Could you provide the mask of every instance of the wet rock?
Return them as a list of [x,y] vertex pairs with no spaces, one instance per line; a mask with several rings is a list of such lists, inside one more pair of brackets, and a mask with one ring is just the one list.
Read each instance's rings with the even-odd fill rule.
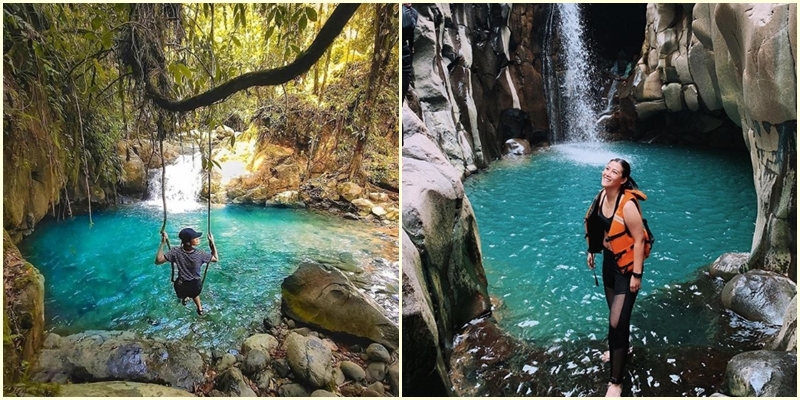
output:
[[387,363],[391,362],[391,356],[388,351],[385,347],[376,343],[372,343],[374,344],[369,345],[366,351],[369,360],[374,361],[378,361],[382,362]]
[[306,388],[301,385],[297,383],[286,383],[288,384],[281,385],[278,389],[278,395],[281,397],[309,397],[309,393]]
[[767,347],[767,349],[772,350],[796,352],[797,346],[797,334],[796,330],[797,326],[797,296],[795,295],[785,313],[783,319],[783,325],[780,331],[774,340]]
[[513,138],[507,140],[504,145],[505,146],[505,150],[504,154],[509,155],[519,156],[531,154],[531,147],[529,142],[524,139],[519,139]]
[[326,390],[318,389],[311,393],[310,397],[338,397],[337,395]]
[[728,364],[723,385],[723,392],[731,396],[744,397],[797,397],[797,355],[793,353],[759,350],[739,354],[732,358]]
[[709,270],[710,276],[719,277],[727,281],[746,270],[749,253],[725,253],[718,257],[712,264]]
[[170,342],[152,339],[143,339],[130,332],[110,331],[87,331],[60,339],[59,347],[42,350],[38,362],[33,368],[33,380],[41,382],[65,383],[69,381],[93,382],[115,380],[151,383],[167,383],[180,389],[191,390],[205,380],[204,373],[206,366],[202,357],[196,350],[182,342]]
[[301,264],[293,274],[285,279],[282,284],[282,299],[281,308],[284,314],[305,324],[322,328],[327,331],[346,334],[371,340],[392,349],[396,349],[398,345],[398,327],[384,315],[385,311],[372,299],[364,295],[338,270],[326,268],[319,264],[306,262]]
[[352,213],[346,213],[342,216],[346,219],[353,220],[358,220],[361,218],[357,215]]
[[271,335],[267,334],[257,334],[247,338],[242,345],[242,349],[243,353],[248,353],[253,350],[259,350],[267,354],[271,354],[271,352],[279,346],[278,340]]
[[340,366],[341,370],[346,378],[350,379],[356,382],[362,382],[366,377],[366,372],[357,364],[353,362],[349,361],[343,361]]
[[241,371],[237,367],[233,367],[226,370],[217,376],[215,380],[215,388],[228,395],[234,397],[256,397],[256,394],[245,381]]
[[331,352],[318,338],[301,336],[295,333],[290,333],[287,337],[285,343],[286,349],[287,361],[292,370],[297,377],[307,382],[314,388],[322,388],[327,386],[332,380],[332,356]]
[[270,362],[270,357],[262,351],[258,350],[251,350],[247,355],[243,364],[242,371],[249,376],[252,377],[259,373],[261,371],[267,368]]
[[366,376],[367,382],[381,381],[385,378],[387,369],[386,363],[380,362],[372,362],[368,364],[366,371]]
[[339,367],[335,367],[333,370],[333,379],[336,386],[342,385],[345,381],[346,380],[345,376],[343,372]]
[[195,397],[192,393],[182,390],[161,385],[145,383],[116,381],[110,381],[108,382],[87,383],[79,384],[66,384],[59,387],[58,396],[63,397]]
[[294,207],[301,208],[305,207],[305,203],[301,201],[298,191],[294,190],[291,190],[278,193],[270,199],[266,201],[266,205],[269,206]]
[[782,325],[784,315],[791,300],[796,295],[796,285],[789,279],[773,272],[753,270],[743,274],[737,275],[728,282],[723,289],[721,298],[724,306],[750,320],[763,322],[773,325]]

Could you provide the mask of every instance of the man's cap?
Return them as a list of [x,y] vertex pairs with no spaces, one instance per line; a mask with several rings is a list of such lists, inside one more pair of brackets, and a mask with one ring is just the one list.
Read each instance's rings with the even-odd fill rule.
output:
[[179,232],[179,239],[180,237],[182,243],[188,243],[192,241],[192,240],[201,236],[202,236],[202,232],[198,232],[191,228],[185,228]]

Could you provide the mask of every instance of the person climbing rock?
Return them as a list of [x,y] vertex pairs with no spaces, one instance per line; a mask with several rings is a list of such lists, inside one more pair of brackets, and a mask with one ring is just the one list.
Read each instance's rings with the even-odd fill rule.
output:
[[416,26],[418,17],[418,12],[408,3],[403,3],[402,26],[402,97],[405,98],[412,80],[414,79],[413,67],[412,63],[414,50],[414,30]]
[[211,262],[218,262],[218,255],[213,236],[209,231],[208,236],[208,242],[211,253],[195,248],[200,242],[201,232],[197,232],[191,228],[186,228],[180,231],[181,246],[172,248],[164,255],[163,246],[168,240],[166,233],[162,232],[161,242],[158,248],[154,263],[158,265],[168,262],[177,264],[178,276],[173,285],[176,294],[184,306],[190,297],[195,303],[198,315],[203,315],[204,313],[200,298],[200,294],[202,290],[202,282],[200,273],[202,265]]
[[585,224],[588,247],[587,264],[592,271],[595,267],[595,253],[603,252],[602,276],[605,294],[609,311],[609,329],[608,333],[609,351],[603,354],[603,361],[611,363],[611,372],[606,396],[621,397],[623,372],[630,343],[630,322],[634,303],[641,286],[644,260],[649,254],[650,238],[637,201],[647,199],[630,175],[631,169],[629,163],[623,159],[615,158],[608,163],[601,174],[601,190],[592,203],[586,215]]

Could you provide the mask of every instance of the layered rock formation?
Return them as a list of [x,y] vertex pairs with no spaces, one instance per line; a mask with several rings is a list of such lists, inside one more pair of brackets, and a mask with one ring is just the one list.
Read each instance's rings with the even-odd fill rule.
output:
[[756,227],[748,266],[787,274],[796,282],[796,180],[796,53],[796,4],[743,4],[671,4],[647,5],[648,22],[642,56],[639,61],[634,80],[633,96],[638,117],[645,120],[659,112],[675,114],[685,111],[696,113],[700,130],[711,130],[722,123],[722,114],[741,127],[742,135],[751,155],[755,185],[758,199]]

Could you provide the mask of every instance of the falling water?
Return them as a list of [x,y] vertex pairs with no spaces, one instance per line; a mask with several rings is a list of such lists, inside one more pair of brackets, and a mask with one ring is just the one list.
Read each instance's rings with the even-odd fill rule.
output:
[[[166,205],[168,212],[184,212],[201,208],[202,206],[197,200],[203,184],[203,172],[201,164],[201,157],[198,153],[193,155],[181,155],[174,164],[165,166],[165,188]],[[162,196],[161,168],[151,170],[148,188],[148,205],[163,207]]]
[[[551,38],[557,34],[560,40],[560,47],[556,49],[548,46],[546,52],[549,63],[548,70],[547,90],[550,97],[548,104],[548,113],[555,142],[598,142],[597,133],[597,116],[596,107],[591,90],[591,80],[592,56],[585,43],[580,4],[559,3],[553,6],[548,27],[548,34]],[[554,40],[546,40],[548,44]]]

